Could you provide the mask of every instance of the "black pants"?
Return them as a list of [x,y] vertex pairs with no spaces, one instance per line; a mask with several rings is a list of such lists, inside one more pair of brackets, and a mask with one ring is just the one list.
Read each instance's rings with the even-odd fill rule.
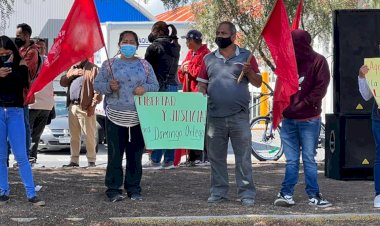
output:
[[30,157],[36,158],[37,160],[37,153],[39,141],[48,120],[49,114],[50,114],[50,110],[29,109],[29,120],[31,136],[31,140]]
[[126,168],[124,182],[124,187],[129,196],[134,193],[140,193],[141,189],[140,185],[142,174],[142,158],[144,147],[144,142],[142,133],[139,125],[129,128],[119,126],[113,123],[106,117],[106,133],[108,145],[108,160],[106,172],[105,183],[107,188],[106,193],[107,197],[111,198],[118,194],[122,194],[123,174],[122,162],[124,151],[126,154]]

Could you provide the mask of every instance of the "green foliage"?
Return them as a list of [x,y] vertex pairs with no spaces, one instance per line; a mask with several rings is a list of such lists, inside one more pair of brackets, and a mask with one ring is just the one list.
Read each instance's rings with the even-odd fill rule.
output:
[[0,20],[1,18],[0,27],[0,33],[4,33],[5,30],[9,20],[10,16],[13,12],[14,0],[0,0]]

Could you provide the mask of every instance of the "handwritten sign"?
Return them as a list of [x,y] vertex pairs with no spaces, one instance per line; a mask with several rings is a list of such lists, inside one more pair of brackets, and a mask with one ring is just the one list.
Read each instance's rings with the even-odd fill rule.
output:
[[364,60],[364,64],[368,66],[369,70],[367,76],[366,74],[366,79],[370,89],[375,99],[377,104],[380,106],[379,103],[380,105],[380,58],[365,58]]
[[144,94],[143,96],[135,96],[135,101],[145,143],[147,149],[175,149],[179,148],[190,149],[203,150],[204,148],[205,125],[206,121],[207,99],[201,93],[181,92],[152,92]]

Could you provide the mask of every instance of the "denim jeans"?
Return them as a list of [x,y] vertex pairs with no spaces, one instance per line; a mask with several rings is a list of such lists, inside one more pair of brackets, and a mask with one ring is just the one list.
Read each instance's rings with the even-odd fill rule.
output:
[[281,134],[281,139],[286,160],[285,177],[282,184],[281,192],[285,195],[293,195],[294,191],[294,188],[298,181],[300,158],[301,153],[302,155],[306,187],[305,190],[309,198],[314,197],[319,193],[319,188],[317,180],[317,164],[315,160],[316,151],[321,123],[321,119],[319,118],[304,121],[291,119],[284,119],[282,122]]
[[376,195],[380,195],[380,120],[376,119],[372,119],[372,131],[376,146],[376,152],[374,166],[374,175],[375,191]]
[[[153,151],[151,155],[151,160],[155,163],[160,163],[163,155],[164,155],[164,162],[166,163],[173,162],[174,160],[174,154],[175,150],[169,149],[158,149]],[[178,90],[178,85],[166,85],[166,90],[163,91],[165,92],[177,92]]]
[[19,173],[23,183],[26,190],[27,197],[30,198],[34,197],[36,195],[32,172],[30,164],[28,160],[26,149],[26,140],[22,138],[25,137],[25,127],[24,112],[23,108],[9,107],[0,107],[0,195],[9,195],[10,191],[8,179],[8,175],[7,160],[8,155],[7,144],[7,138],[8,138],[12,151],[19,166]]
[[239,113],[225,117],[207,117],[207,130],[206,134],[207,142],[208,157],[211,167],[211,181],[210,196],[217,197],[225,197],[227,196],[229,184],[227,166],[227,159],[228,141],[230,138],[235,157],[235,169],[237,192],[240,199],[255,199],[256,191],[253,181],[251,155],[251,135],[249,121],[249,114],[242,111]]

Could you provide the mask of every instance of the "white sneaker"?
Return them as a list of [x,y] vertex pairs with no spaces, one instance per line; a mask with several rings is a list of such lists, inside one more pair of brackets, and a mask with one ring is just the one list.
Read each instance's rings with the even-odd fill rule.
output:
[[275,207],[276,206],[289,207],[295,205],[295,203],[292,196],[288,195],[284,195],[280,192],[279,194],[278,192],[277,198],[274,202]]
[[160,163],[155,163],[152,161],[150,161],[142,165],[142,168],[145,169],[161,169],[162,167]]
[[374,207],[376,208],[380,208],[380,195],[377,195],[374,200]]
[[332,206],[332,204],[330,202],[323,198],[321,194],[320,193],[315,196],[316,197],[309,198],[309,205],[313,205],[319,207],[324,208]]

